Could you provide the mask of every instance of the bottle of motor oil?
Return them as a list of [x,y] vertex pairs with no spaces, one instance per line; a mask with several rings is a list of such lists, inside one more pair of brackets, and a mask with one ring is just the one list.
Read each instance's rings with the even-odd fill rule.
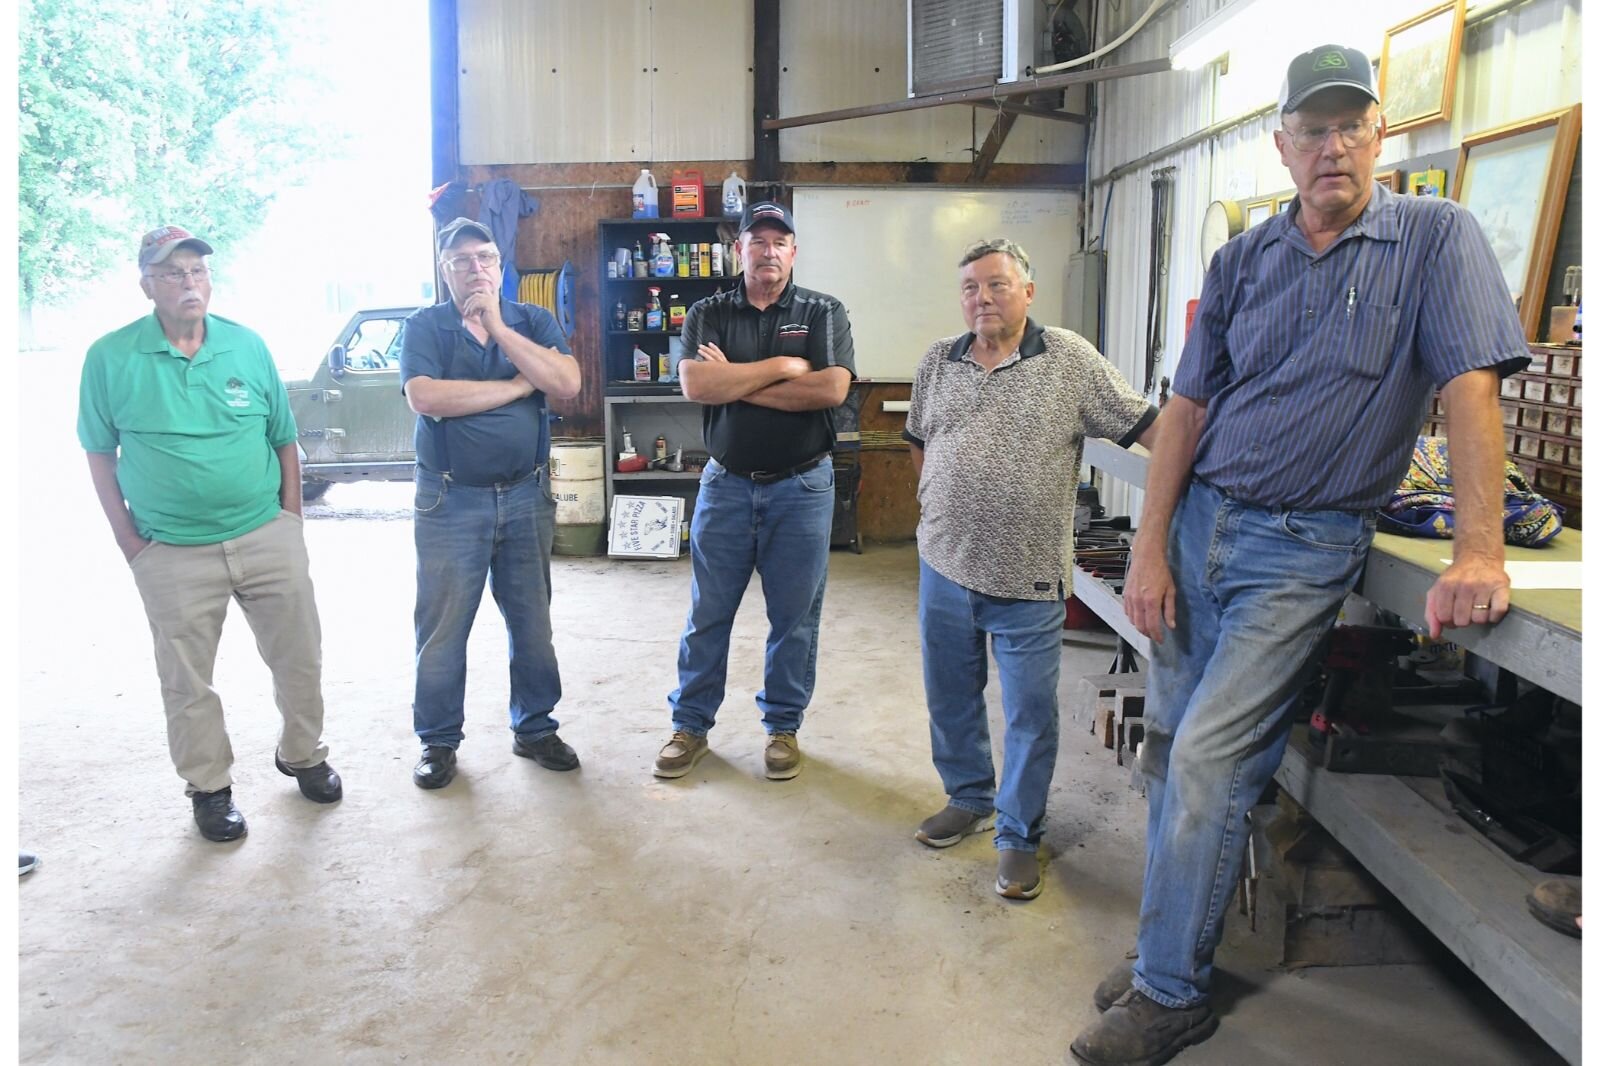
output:
[[668,298],[668,323],[670,329],[681,329],[686,316],[686,305],[678,294],[671,294]]
[[651,378],[651,358],[642,349],[635,345],[633,349],[634,380],[638,382],[649,382]]

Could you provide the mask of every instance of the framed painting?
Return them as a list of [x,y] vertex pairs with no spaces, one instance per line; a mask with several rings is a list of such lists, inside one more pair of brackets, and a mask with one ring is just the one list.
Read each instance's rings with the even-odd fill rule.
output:
[[1390,170],[1383,172],[1375,173],[1373,179],[1377,184],[1381,185],[1398,194],[1402,193],[1404,188],[1403,181],[1403,176],[1399,170]]
[[1276,200],[1271,196],[1247,202],[1244,206],[1245,222],[1245,229],[1248,229],[1264,221],[1272,215],[1276,208]]
[[1393,134],[1450,119],[1464,23],[1466,0],[1450,0],[1386,31],[1379,66],[1379,95],[1387,122],[1386,134]]
[[1288,212],[1297,194],[1294,190],[1291,191],[1277,195],[1275,198],[1274,211],[1275,214]]
[[1411,195],[1443,197],[1446,183],[1446,173],[1443,169],[1431,168],[1427,170],[1411,173],[1408,178],[1408,185]]
[[1475,134],[1461,141],[1451,196],[1477,218],[1501,267],[1529,341],[1535,337],[1580,133],[1581,105],[1574,106]]

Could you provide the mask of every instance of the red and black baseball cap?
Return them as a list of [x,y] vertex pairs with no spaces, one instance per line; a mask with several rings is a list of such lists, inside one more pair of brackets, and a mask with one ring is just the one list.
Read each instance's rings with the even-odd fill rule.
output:
[[165,261],[173,251],[184,245],[190,245],[204,255],[214,254],[211,245],[182,227],[165,224],[145,234],[141,240],[138,263],[141,270]]
[[740,235],[761,223],[770,223],[781,226],[792,234],[796,233],[794,219],[788,209],[773,201],[761,201],[749,205],[742,214],[738,231]]
[[1370,58],[1359,49],[1333,44],[1316,46],[1296,56],[1290,63],[1280,90],[1279,113],[1295,112],[1314,94],[1333,87],[1346,87],[1359,90],[1381,106],[1377,90],[1377,83]]

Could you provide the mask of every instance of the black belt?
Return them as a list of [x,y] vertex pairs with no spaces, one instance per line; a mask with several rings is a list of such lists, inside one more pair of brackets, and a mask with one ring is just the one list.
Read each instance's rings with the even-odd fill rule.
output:
[[787,479],[815,468],[831,456],[831,452],[825,452],[809,460],[781,471],[740,471],[723,462],[723,467],[730,472],[758,484],[768,484]]

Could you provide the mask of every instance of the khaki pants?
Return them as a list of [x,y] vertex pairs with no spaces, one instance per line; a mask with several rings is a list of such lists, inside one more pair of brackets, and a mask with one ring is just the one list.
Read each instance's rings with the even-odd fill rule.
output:
[[277,753],[289,767],[304,768],[323,762],[328,752],[321,739],[324,709],[320,688],[320,631],[300,517],[284,510],[272,521],[240,537],[212,545],[182,546],[153,542],[134,557],[130,565],[150,623],[166,715],[171,758],[189,793],[214,791],[231,786],[232,749],[225,729],[221,700],[212,686],[214,664],[229,599],[237,599],[273,679],[275,699],[283,720]]

